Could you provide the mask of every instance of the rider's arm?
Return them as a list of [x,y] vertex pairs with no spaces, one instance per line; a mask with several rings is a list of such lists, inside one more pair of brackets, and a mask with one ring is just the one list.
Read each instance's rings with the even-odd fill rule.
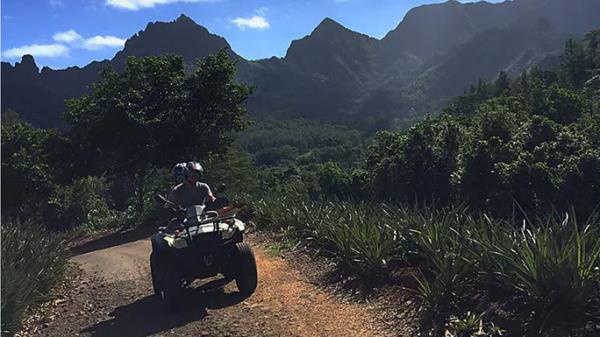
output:
[[167,199],[177,205],[181,204],[180,203],[180,201],[178,197],[177,188],[179,186],[176,186],[172,188],[168,195]]
[[212,192],[209,186],[207,185],[206,184],[207,192],[207,201],[210,202],[214,202],[216,198],[215,197]]

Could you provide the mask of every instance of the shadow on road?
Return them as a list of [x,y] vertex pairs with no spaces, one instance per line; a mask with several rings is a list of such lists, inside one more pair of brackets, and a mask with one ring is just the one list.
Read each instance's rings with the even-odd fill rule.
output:
[[157,229],[153,227],[147,226],[131,230],[115,232],[98,238],[78,246],[72,247],[69,251],[70,255],[72,256],[84,254],[90,252],[108,248],[143,239],[149,237],[157,231]]
[[208,316],[206,309],[219,309],[239,304],[248,297],[238,292],[226,293],[219,291],[208,292],[204,290],[219,286],[218,280],[198,288],[186,289],[185,301],[176,313],[167,313],[157,296],[148,296],[117,308],[111,313],[112,319],[95,324],[80,331],[81,335],[97,337],[101,336],[124,337],[143,337],[158,333],[182,326],[195,321],[199,321]]

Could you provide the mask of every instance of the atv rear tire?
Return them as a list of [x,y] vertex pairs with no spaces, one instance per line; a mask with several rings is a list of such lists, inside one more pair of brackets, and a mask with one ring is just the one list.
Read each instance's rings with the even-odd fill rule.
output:
[[248,295],[252,294],[256,290],[257,284],[257,271],[255,257],[250,247],[245,242],[240,242],[236,244],[237,256],[237,267],[235,279],[237,287],[241,293]]
[[160,287],[160,272],[159,268],[160,262],[157,260],[159,259],[155,252],[152,252],[150,256],[150,264],[152,283],[153,288],[155,296],[156,295],[160,295],[161,292]]

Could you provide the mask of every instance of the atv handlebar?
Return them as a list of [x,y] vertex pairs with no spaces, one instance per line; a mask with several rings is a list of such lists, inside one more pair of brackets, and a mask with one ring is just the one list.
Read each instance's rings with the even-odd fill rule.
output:
[[160,203],[163,203],[165,207],[166,206],[167,206],[177,212],[177,211],[181,212],[185,212],[185,209],[177,205],[160,194],[156,194],[155,196],[155,200]]
[[[156,201],[161,202],[165,205],[177,212],[183,213],[187,210],[177,205],[160,194],[156,194],[155,197]],[[235,215],[224,217],[219,217],[217,212],[211,211],[207,211],[206,213],[210,212],[218,215],[204,220],[198,223],[197,225],[202,225],[211,223],[215,223],[227,220],[233,219],[237,216]],[[188,225],[184,227],[189,227]]]

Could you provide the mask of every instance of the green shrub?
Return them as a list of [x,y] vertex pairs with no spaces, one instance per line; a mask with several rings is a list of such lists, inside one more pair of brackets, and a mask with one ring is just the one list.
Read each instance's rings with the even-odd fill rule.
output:
[[257,195],[260,191],[258,173],[254,162],[249,154],[245,153],[234,147],[230,147],[225,154],[213,156],[207,161],[202,163],[205,170],[204,175],[201,180],[209,184],[215,194],[215,189],[221,184],[226,184],[226,195],[234,200],[237,196],[251,193]]
[[255,202],[257,221],[264,228],[281,230],[297,238],[304,239],[329,257],[335,258],[340,269],[348,274],[355,274],[368,281],[380,280],[385,279],[389,271],[389,264],[394,258],[401,239],[393,228],[392,217],[384,211],[381,205],[370,206],[364,203],[340,202],[324,202],[310,201],[297,185],[291,185],[280,191],[271,193]]
[[565,332],[583,326],[588,322],[600,320],[600,303],[598,299],[600,295],[600,223],[595,215],[583,223],[578,222],[572,213],[561,216],[554,214],[546,219],[533,222],[526,221],[519,232],[504,231],[496,240],[485,240],[483,244],[484,250],[491,251],[495,258],[486,260],[483,270],[493,276],[506,292],[504,296],[516,307],[516,313],[523,321],[528,331],[544,335],[559,331]]
[[310,234],[312,239],[336,258],[340,267],[349,272],[357,275],[368,281],[379,281],[389,276],[390,264],[396,256],[401,238],[394,229],[393,219],[383,211],[383,207],[379,205],[369,205],[364,203],[342,202],[335,203],[317,204],[306,211],[315,217],[308,224],[312,225]]
[[53,192],[49,197],[47,209],[44,218],[47,228],[55,230],[68,230],[79,226],[83,226],[93,229],[97,229],[109,226],[118,225],[119,219],[118,213],[110,208],[108,186],[105,178],[99,177],[85,177],[75,180],[71,185],[65,186],[56,185]]
[[20,121],[15,123],[2,123],[1,128],[2,175],[1,179],[2,199],[2,214],[30,214],[39,210],[39,205],[43,205],[51,192],[56,178],[57,167],[50,167],[51,156],[48,151],[50,149],[49,144],[53,142],[60,137],[56,130],[37,129],[29,124]]
[[578,215],[588,217],[600,202],[600,156],[598,100],[598,66],[595,62],[599,54],[597,46],[598,30],[586,36],[583,43],[570,41],[562,57],[566,60],[558,69],[544,71],[534,68],[513,79],[508,78],[503,71],[493,85],[482,81],[454,100],[443,114],[423,120],[404,132],[380,132],[374,137],[364,169],[371,173],[371,192],[381,200],[410,201],[436,200],[439,204],[466,203],[471,209],[508,218],[514,210],[515,201],[529,214],[542,215],[557,207],[564,210],[573,207]]
[[503,331],[492,323],[484,322],[483,318],[468,311],[463,317],[458,317],[454,316],[449,319],[446,325],[444,336],[449,337],[495,337],[503,335]]
[[[172,177],[170,169],[152,168],[149,172],[146,178],[143,201],[144,203],[144,210],[142,214],[133,214],[134,208],[127,208],[126,213],[130,222],[128,226],[143,225],[141,224],[151,225],[158,221],[165,220],[170,215],[169,211],[165,210],[162,204],[156,202],[154,197],[158,194],[167,195],[174,185],[173,177]],[[130,201],[130,205],[134,205],[133,196]]]
[[[281,231],[290,237],[309,243],[320,252],[336,260],[338,268],[347,276],[357,276],[366,283],[384,282],[395,268],[408,266],[417,270],[417,286],[414,290],[421,299],[422,328],[435,336],[443,334],[448,327],[448,317],[455,316],[461,317],[472,311],[486,312],[486,321],[510,321],[515,333],[526,332],[549,337],[555,332],[576,331],[580,327],[586,328],[600,320],[600,224],[597,217],[592,217],[584,223],[577,222],[573,214],[562,218],[552,214],[532,222],[525,217],[522,228],[509,221],[470,215],[465,207],[434,208],[430,207],[391,207],[386,205],[340,201],[325,202],[309,200],[301,188],[289,187],[267,195],[256,202],[258,227]],[[487,325],[482,328],[489,336],[494,334],[493,326]],[[588,336],[581,332],[573,336]]]
[[275,189],[269,191],[263,196],[257,196],[251,201],[256,211],[256,222],[262,227],[266,229],[276,229],[291,226],[297,227],[301,220],[297,218],[298,208],[309,200],[306,188],[300,181],[293,181],[287,184],[282,185]]
[[2,243],[1,248],[1,299],[2,333],[14,334],[19,328],[23,314],[28,307],[45,299],[54,285],[62,278],[66,262],[60,237],[46,231],[38,223],[4,219],[1,228]]
[[340,199],[350,196],[351,190],[352,177],[335,162],[328,162],[319,166],[318,177],[320,186],[324,195],[328,197],[336,197]]
[[438,210],[432,209],[416,210],[404,216],[409,230],[409,236],[410,244],[413,248],[410,256],[412,265],[418,266],[421,271],[421,275],[417,276],[418,292],[425,310],[424,320],[435,329],[441,328],[448,313],[455,313],[463,307],[468,306],[468,294],[473,284],[473,276],[476,271],[475,266],[468,259],[468,248],[465,228],[471,220],[464,213],[464,209],[458,207]]

